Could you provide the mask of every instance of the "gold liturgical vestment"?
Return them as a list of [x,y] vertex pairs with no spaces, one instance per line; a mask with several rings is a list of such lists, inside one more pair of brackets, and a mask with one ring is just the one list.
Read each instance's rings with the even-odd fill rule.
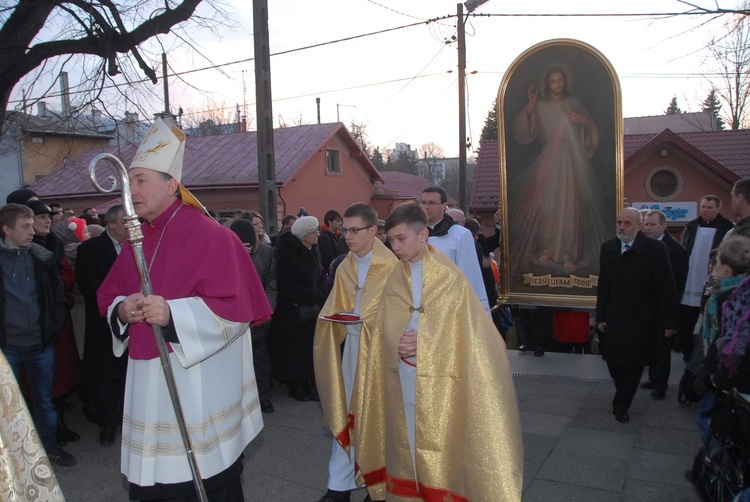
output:
[[[352,392],[351,406],[347,407],[341,360],[341,345],[347,334],[346,325],[319,319],[316,326],[314,345],[314,361],[316,382],[327,424],[340,445],[348,452],[357,424],[357,417],[354,411],[361,409],[361,401],[363,392],[364,372],[367,362],[367,348],[360,344],[356,375]],[[373,242],[372,258],[360,299],[360,318],[363,320],[360,337],[365,337],[371,325],[377,310],[385,283],[393,268],[399,262],[394,254],[376,238]],[[358,279],[358,273],[355,255],[351,251],[337,269],[333,289],[321,311],[321,315],[330,315],[342,312],[352,312],[355,307]]]
[[[377,318],[369,337],[367,376],[361,412],[367,420],[361,420],[355,443],[358,463],[372,499],[402,500],[496,502],[521,501],[523,457],[518,407],[504,342],[461,271],[440,252],[428,244],[424,254],[421,306],[412,306],[411,270],[408,264],[402,263],[395,268],[386,285]],[[421,308],[417,330],[415,436],[416,473],[410,450],[399,372],[398,344],[410,321],[412,307]],[[377,442],[381,436],[385,438],[385,444]]]
[[17,501],[43,501],[56,502],[65,500],[63,496],[18,386],[11,368],[2,352],[0,352],[0,500]]

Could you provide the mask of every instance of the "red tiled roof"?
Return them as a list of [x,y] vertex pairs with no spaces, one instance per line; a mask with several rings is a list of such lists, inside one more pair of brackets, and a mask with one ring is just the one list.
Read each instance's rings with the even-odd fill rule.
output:
[[[182,179],[182,184],[189,188],[212,188],[236,186],[256,186],[258,181],[257,146],[257,131],[217,136],[187,137]],[[276,184],[283,184],[292,177],[311,155],[315,153],[322,144],[337,134],[353,149],[359,148],[355,140],[341,123],[334,123],[274,129]],[[95,155],[105,152],[118,156],[127,167],[136,151],[136,146],[128,145],[121,147],[113,146],[93,149],[76,157],[33,185],[33,190],[47,198],[65,195],[80,195],[97,193],[88,179],[88,164]],[[379,179],[379,174],[366,156],[362,155],[359,159],[374,181]],[[101,185],[110,186],[106,179],[106,169],[103,165],[98,171]]]
[[374,183],[374,189],[373,197],[387,198],[410,199],[419,200],[424,189],[432,185],[429,179],[397,171],[383,171],[379,173],[383,181]]
[[741,178],[750,177],[750,129],[731,131],[713,131],[678,133],[678,136],[686,141]]
[[498,207],[500,190],[499,178],[498,144],[497,140],[481,140],[480,146],[469,205],[470,211],[483,210],[494,210]]
[[[739,178],[750,177],[750,130],[726,131],[706,131],[674,133],[668,129],[658,134],[624,135],[624,156],[626,164],[637,153],[654,141],[679,141],[693,150],[692,154],[699,154],[708,158],[704,159],[713,165],[707,166],[717,171],[722,178],[735,177]],[[497,140],[485,140],[480,143],[480,150],[470,202],[470,210],[496,210],[499,200],[499,169]],[[659,147],[655,143],[650,147]]]

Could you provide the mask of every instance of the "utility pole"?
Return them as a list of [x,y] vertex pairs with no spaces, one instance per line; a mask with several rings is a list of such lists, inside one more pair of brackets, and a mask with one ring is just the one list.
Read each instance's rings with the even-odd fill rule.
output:
[[167,74],[167,55],[163,51],[162,56],[163,77],[164,95],[164,99],[165,107],[164,114],[171,114],[170,109],[169,94]]
[[316,97],[317,115],[317,124],[320,125],[321,123],[320,104],[321,101],[319,97]]
[[[167,72],[167,58],[166,53],[162,53],[162,66],[163,76],[164,98],[164,111],[160,113],[155,113],[154,116],[161,118],[168,124],[174,125],[176,122],[176,116],[170,112],[169,94]],[[134,145],[136,139],[134,134]]]
[[257,131],[258,171],[259,211],[263,217],[269,234],[275,234],[278,228],[277,213],[277,197],[275,171],[273,117],[272,109],[268,15],[267,0],[253,0],[254,45],[255,65]]
[[465,95],[466,63],[465,30],[464,10],[463,9],[465,4],[468,14],[473,11],[479,6],[487,2],[489,0],[468,0],[463,4],[457,3],[457,23],[458,65],[459,133],[459,202],[461,210],[468,211],[467,192],[467,149],[468,139],[466,133],[466,102]]
[[457,10],[458,52],[458,70],[459,130],[459,206],[464,212],[468,209],[466,200],[467,168],[466,142],[465,79],[466,60],[464,16],[462,3],[457,3]]

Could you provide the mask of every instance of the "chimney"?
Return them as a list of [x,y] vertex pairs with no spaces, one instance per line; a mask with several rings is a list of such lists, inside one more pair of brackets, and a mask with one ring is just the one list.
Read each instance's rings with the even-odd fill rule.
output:
[[47,117],[47,113],[46,102],[40,100],[37,104],[37,113],[38,117]]
[[68,76],[67,72],[60,72],[60,81],[61,95],[62,113],[63,117],[68,117],[71,113],[70,98],[69,91]]
[[101,117],[102,115],[101,111],[95,107],[92,107],[92,116],[95,117]]

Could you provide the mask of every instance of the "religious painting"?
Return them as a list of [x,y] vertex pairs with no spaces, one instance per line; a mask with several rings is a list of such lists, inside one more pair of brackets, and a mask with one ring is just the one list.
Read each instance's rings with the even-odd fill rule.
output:
[[623,202],[621,93],[616,73],[605,57],[593,47],[577,40],[559,39],[537,44],[520,55],[507,70],[498,93],[498,138],[501,193],[500,206],[503,216],[503,273],[500,298],[508,303],[589,308],[595,306],[600,244],[614,236],[616,215]]

